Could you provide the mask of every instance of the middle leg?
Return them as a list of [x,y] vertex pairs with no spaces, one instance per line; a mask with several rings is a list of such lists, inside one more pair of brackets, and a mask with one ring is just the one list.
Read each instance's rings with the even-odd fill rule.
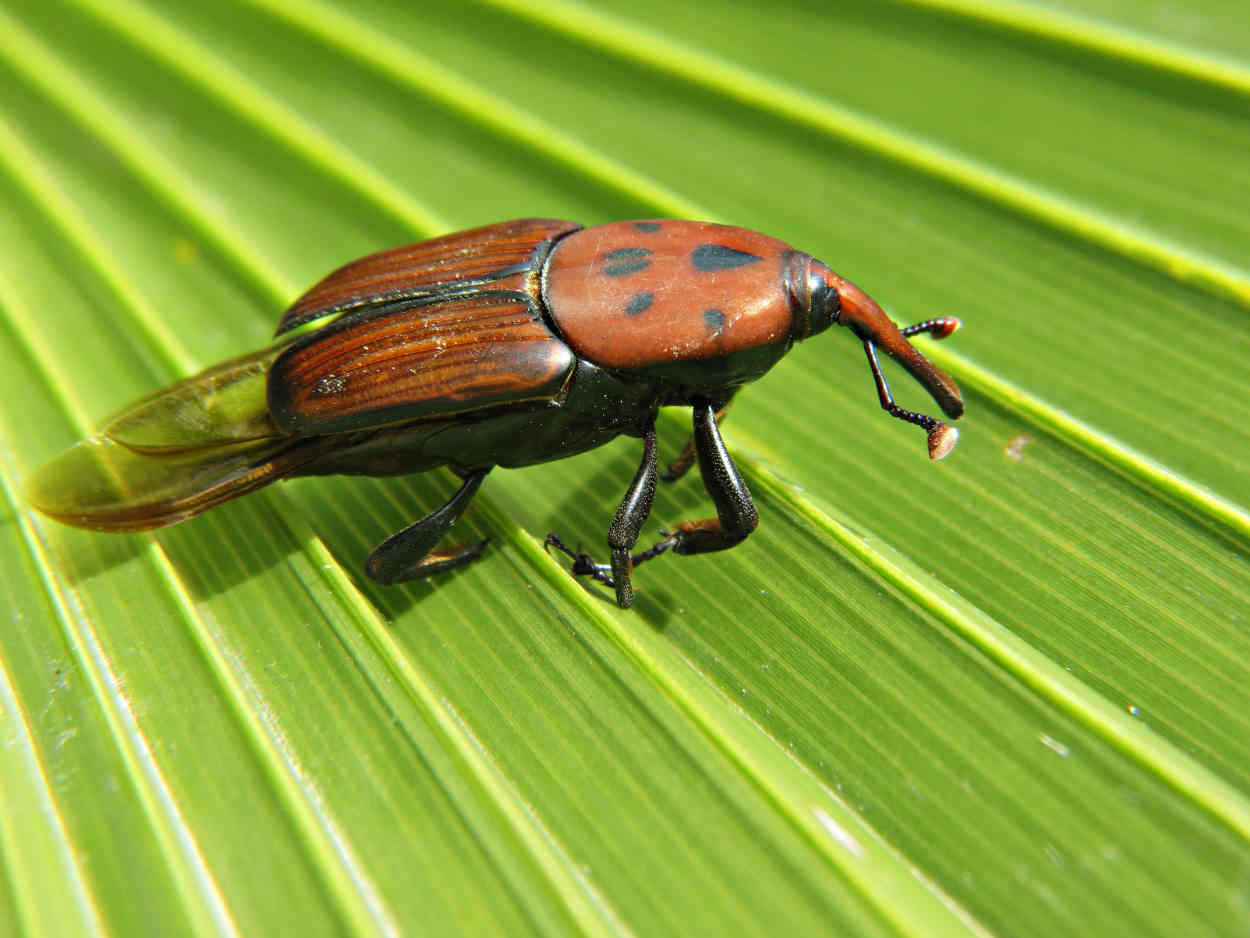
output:
[[555,547],[575,560],[572,571],[575,575],[587,575],[615,589],[618,606],[628,608],[635,602],[631,576],[633,565],[649,557],[630,554],[650,513],[658,478],[656,434],[653,415],[643,434],[644,450],[638,470],[617,511],[608,533],[608,543],[611,554],[611,566],[597,563],[586,553],[570,550],[555,533],[549,534],[545,542],[546,547]]
[[557,548],[574,560],[572,571],[576,576],[587,576],[616,589],[618,604],[627,609],[633,602],[633,589],[629,577],[636,566],[671,550],[679,554],[697,554],[728,549],[746,539],[757,527],[758,515],[748,489],[729,456],[717,427],[717,415],[712,402],[704,401],[694,406],[694,446],[704,484],[717,508],[717,517],[680,523],[651,547],[638,553],[629,554],[650,509],[655,483],[654,432],[649,433],[642,464],[617,514],[609,539],[613,554],[613,565],[596,563],[586,552],[572,550],[553,534],[548,535],[545,546]]

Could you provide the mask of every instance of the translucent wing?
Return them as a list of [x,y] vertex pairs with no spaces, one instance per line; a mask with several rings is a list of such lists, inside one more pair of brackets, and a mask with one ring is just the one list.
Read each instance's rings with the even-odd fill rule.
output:
[[279,431],[269,418],[265,401],[266,375],[280,347],[224,363],[147,397],[107,422],[95,435],[63,452],[26,481],[26,498],[37,510],[64,523],[100,530],[138,530],[176,523],[295,471],[317,455],[316,441],[298,441]]
[[104,424],[96,435],[106,436],[135,450],[155,453],[192,450],[270,438],[282,435],[269,418],[265,401],[265,386],[270,368],[285,346],[277,346],[222,363],[176,383],[134,403]]

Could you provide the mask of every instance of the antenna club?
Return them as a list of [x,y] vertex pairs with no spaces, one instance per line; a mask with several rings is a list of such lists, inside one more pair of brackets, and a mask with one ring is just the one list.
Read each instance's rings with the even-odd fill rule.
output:
[[959,433],[957,429],[943,423],[939,423],[928,433],[928,446],[930,459],[934,461],[942,459],[948,455],[955,446],[959,438]]

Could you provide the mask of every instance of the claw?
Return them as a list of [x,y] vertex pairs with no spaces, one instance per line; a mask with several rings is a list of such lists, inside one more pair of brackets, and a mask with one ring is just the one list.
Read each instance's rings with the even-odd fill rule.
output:
[[548,551],[550,547],[554,547],[574,561],[570,571],[575,576],[589,576],[598,582],[615,589],[615,581],[610,575],[611,566],[595,562],[591,556],[579,547],[576,551],[568,547],[559,536],[553,533],[549,533],[544,542],[544,549]]

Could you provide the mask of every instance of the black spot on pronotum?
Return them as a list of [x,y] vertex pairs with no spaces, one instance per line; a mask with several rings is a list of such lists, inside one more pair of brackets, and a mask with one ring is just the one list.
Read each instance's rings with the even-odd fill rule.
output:
[[622,276],[642,270],[651,265],[650,257],[652,253],[649,249],[637,247],[616,249],[603,256],[607,263],[602,272],[608,276]]
[[661,229],[661,224],[657,222],[649,222],[642,221],[638,222],[634,222],[633,226],[636,230],[649,233],[653,233]]
[[692,252],[691,259],[695,269],[701,271],[716,271],[743,266],[763,260],[759,256],[732,248],[727,246],[709,243],[701,245]]
[[715,332],[719,332],[723,327],[726,321],[726,316],[720,309],[710,308],[703,312],[703,320],[710,331]]
[[652,305],[654,295],[650,292],[640,292],[633,295],[627,303],[625,311],[628,316],[636,316],[642,313]]

